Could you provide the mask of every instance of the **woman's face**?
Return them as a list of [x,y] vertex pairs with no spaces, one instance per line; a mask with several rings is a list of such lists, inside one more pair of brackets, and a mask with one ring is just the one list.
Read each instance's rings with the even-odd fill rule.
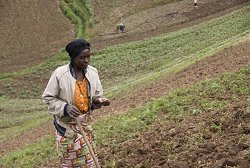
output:
[[90,59],[90,50],[88,49],[86,49],[82,51],[74,60],[74,64],[77,68],[82,69],[88,68],[86,67],[89,65]]

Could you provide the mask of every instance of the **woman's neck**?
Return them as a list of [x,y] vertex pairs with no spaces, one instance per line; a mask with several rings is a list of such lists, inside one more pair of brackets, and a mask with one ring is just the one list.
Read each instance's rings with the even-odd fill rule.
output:
[[82,72],[82,68],[80,68],[74,65],[73,68],[76,74],[77,73]]
[[73,66],[74,71],[76,76],[76,79],[81,81],[82,80],[84,79],[83,69],[75,66]]

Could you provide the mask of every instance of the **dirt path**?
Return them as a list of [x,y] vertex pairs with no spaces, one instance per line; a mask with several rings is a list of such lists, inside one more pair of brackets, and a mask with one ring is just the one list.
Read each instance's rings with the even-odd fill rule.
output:
[[[220,75],[224,73],[234,71],[250,63],[250,50],[249,46],[250,44],[250,40],[229,48],[228,48],[212,56],[198,62],[175,74],[169,76],[163,79],[159,80],[152,85],[146,85],[127,94],[116,98],[112,99],[112,103],[110,107],[103,108],[102,111],[98,110],[94,112],[94,116],[95,120],[101,119],[110,115],[118,114],[126,112],[130,108],[137,107],[145,103],[162,96],[165,95],[174,89],[187,87],[193,84],[209,78],[212,78]],[[16,139],[1,142],[0,149],[0,156],[18,149],[20,148],[20,145],[15,142],[22,142],[22,144],[31,144],[38,141],[42,137],[45,135],[50,134],[50,135],[54,134],[54,129],[51,122],[40,127],[15,138]]]
[[171,32],[194,25],[201,23],[214,18],[222,16],[249,4],[250,4],[248,0],[199,0],[198,8],[193,8],[193,1],[187,0],[181,0],[183,1],[168,4],[143,11],[130,16],[120,21],[126,24],[126,32],[118,35],[114,29],[114,26],[108,26],[102,25],[106,28],[101,32],[99,36],[91,40],[92,45],[94,49],[99,50],[108,46],[117,44],[126,43],[132,41],[136,41],[162,34]]

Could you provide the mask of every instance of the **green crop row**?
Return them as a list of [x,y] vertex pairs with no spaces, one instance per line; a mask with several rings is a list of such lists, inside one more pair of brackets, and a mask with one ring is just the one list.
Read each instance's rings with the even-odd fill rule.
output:
[[51,116],[46,115],[41,116],[37,115],[36,118],[30,118],[31,120],[26,119],[26,122],[21,123],[23,124],[18,124],[14,126],[7,128],[5,128],[1,129],[0,141],[7,140],[11,138],[14,138],[20,135],[21,135],[26,132],[35,129],[43,124],[47,123],[48,121],[52,119]]

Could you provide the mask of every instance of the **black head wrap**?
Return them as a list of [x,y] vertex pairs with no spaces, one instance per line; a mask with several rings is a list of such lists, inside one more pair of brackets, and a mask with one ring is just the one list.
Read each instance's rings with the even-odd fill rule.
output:
[[73,41],[68,44],[67,43],[66,50],[67,52],[71,58],[71,60],[72,60],[80,54],[83,50],[88,49],[90,50],[90,45],[91,47],[90,43],[83,39],[77,39]]

